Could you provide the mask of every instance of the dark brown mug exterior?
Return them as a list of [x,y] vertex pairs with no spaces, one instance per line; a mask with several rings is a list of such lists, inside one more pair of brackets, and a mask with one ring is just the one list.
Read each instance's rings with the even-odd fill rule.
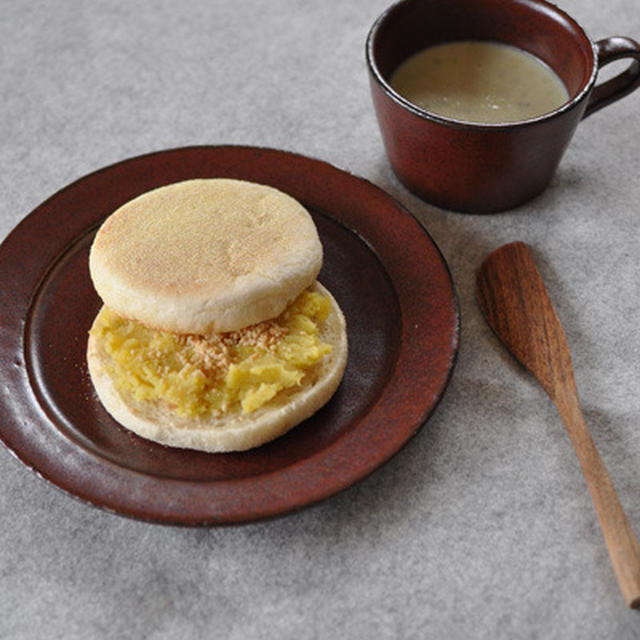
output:
[[[548,185],[580,120],[637,88],[640,83],[640,45],[628,38],[614,37],[593,43],[579,25],[562,10],[543,0],[401,0],[380,16],[369,32],[366,50],[372,96],[386,151],[394,172],[412,192],[429,202],[450,210],[472,213],[490,213],[510,209],[536,196]],[[404,59],[426,47],[453,40],[493,40],[513,45],[532,53],[555,70],[567,87],[571,100],[550,114],[517,123],[499,124],[464,123],[430,113],[414,105],[393,90],[387,82],[391,74]],[[594,89],[598,68],[626,56],[634,60],[628,69]]]

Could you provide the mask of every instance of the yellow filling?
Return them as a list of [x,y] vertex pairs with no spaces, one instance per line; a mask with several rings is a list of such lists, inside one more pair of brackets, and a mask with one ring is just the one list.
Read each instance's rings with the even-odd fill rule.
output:
[[179,335],[149,329],[141,324],[124,319],[106,307],[100,312],[91,331],[102,341],[111,361],[108,367],[115,385],[119,390],[132,393],[138,401],[161,401],[183,416],[191,417],[220,414],[239,409],[244,413],[249,413],[266,404],[284,390],[301,385],[305,377],[318,361],[333,348],[319,339],[320,326],[330,313],[331,305],[329,298],[306,290],[276,319],[259,323],[238,331],[209,336]]

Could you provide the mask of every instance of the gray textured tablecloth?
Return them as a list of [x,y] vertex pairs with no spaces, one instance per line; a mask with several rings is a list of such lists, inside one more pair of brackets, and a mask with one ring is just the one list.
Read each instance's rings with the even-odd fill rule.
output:
[[[386,0],[161,1],[3,2],[0,13],[0,239],[45,198],[74,180],[101,167],[141,153],[193,144],[246,144],[286,149],[325,160],[376,183],[409,208],[426,226],[447,259],[458,290],[462,319],[461,347],[457,367],[444,399],[427,425],[405,449],[365,481],[319,505],[287,517],[247,526],[195,529],[151,525],[103,512],[57,491],[0,448],[0,639],[170,638],[640,638],[640,614],[625,609],[578,464],[555,409],[535,382],[509,357],[486,326],[474,302],[474,272],[488,251],[517,238],[531,245],[569,339],[586,418],[633,526],[640,532],[640,91],[587,119],[580,126],[551,187],[532,203],[502,215],[472,216],[442,211],[413,197],[394,177],[386,160],[369,97],[363,46],[370,25],[387,4]],[[594,39],[616,34],[640,37],[640,8],[637,0],[565,0],[561,5],[579,19]]]

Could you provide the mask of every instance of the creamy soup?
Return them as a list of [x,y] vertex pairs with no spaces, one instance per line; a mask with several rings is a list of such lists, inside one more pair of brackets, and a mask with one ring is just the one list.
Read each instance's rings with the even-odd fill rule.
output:
[[569,97],[566,87],[556,73],[536,57],[515,47],[494,42],[476,41],[460,41],[430,47],[415,54],[402,63],[390,78],[390,85],[401,95],[414,104],[428,111],[458,120],[485,123],[511,122],[533,118],[552,111],[568,101]]

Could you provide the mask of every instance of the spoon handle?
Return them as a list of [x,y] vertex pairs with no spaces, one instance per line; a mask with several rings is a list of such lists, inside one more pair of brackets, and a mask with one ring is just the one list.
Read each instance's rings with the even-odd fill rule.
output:
[[640,546],[621,505],[613,484],[586,425],[579,404],[576,393],[569,392],[555,398],[555,402],[573,445],[582,468],[586,484],[591,495],[614,570],[623,596],[629,607],[640,608]]

